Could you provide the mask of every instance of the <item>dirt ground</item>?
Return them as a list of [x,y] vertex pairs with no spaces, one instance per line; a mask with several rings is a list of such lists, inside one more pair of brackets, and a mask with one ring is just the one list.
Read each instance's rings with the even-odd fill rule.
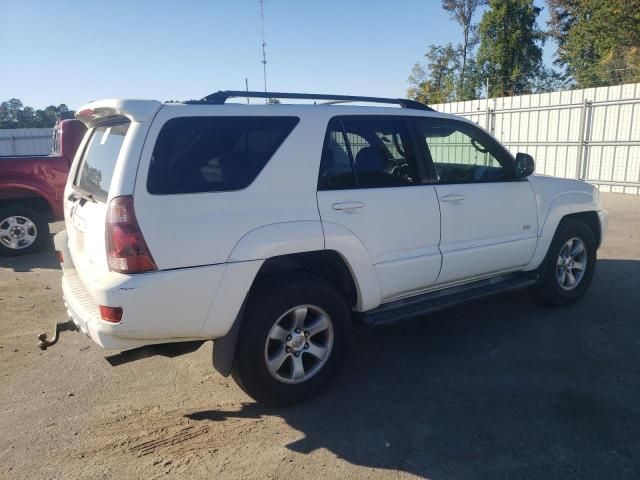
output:
[[408,323],[371,332],[358,332],[345,368],[329,392],[310,403],[284,410],[271,410],[255,404],[233,382],[212,370],[210,342],[195,353],[173,359],[155,357],[112,368],[104,359],[105,352],[81,334],[65,332],[59,344],[44,352],[37,349],[36,334],[65,319],[57,262],[53,252],[0,261],[0,478],[48,479],[75,478],[302,478],[345,479],[357,478],[504,479],[640,479],[640,196],[603,194],[610,215],[610,226],[590,292],[576,306],[558,310],[537,306],[524,291],[496,297]]

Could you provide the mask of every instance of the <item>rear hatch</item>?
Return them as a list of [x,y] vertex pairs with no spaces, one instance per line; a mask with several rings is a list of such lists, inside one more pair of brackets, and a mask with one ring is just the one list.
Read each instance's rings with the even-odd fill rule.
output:
[[105,245],[105,225],[109,192],[114,174],[131,122],[123,117],[117,117],[111,121],[103,122],[91,130],[77,167],[69,180],[65,202],[65,218],[71,256],[74,264],[85,284],[89,283],[109,271]]

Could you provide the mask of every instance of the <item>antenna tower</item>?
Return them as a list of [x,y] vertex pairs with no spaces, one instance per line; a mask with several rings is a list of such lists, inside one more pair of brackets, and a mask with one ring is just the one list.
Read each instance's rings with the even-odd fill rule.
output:
[[[262,33],[262,58],[263,70],[264,88],[265,94],[267,91],[267,76],[266,67],[267,63],[266,54],[266,49],[264,21],[264,6],[265,0],[257,0],[260,5],[260,10]],[[265,103],[268,103],[268,99],[265,99]]]

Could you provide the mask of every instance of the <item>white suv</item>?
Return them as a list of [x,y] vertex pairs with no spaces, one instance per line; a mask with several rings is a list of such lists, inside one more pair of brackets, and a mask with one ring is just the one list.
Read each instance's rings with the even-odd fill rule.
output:
[[[583,295],[590,284],[606,224],[597,189],[583,182],[533,175],[533,159],[525,154],[511,155],[496,139],[473,123],[408,100],[302,94],[243,92],[217,92],[200,101],[167,104],[144,100],[103,100],[84,105],[76,116],[89,128],[72,166],[65,194],[65,230],[54,240],[62,258],[64,298],[71,320],[99,346],[126,351],[112,357],[112,364],[140,357],[142,352],[174,355],[193,350],[207,340],[214,340],[214,366],[224,375],[230,374],[251,397],[270,405],[292,404],[312,397],[327,386],[345,356],[354,323],[377,325],[414,317],[463,301],[511,289],[529,286],[536,298],[550,305],[568,305]],[[247,96],[323,100],[318,104],[248,105],[224,102],[229,98]],[[351,101],[396,104],[401,107],[336,105]]]

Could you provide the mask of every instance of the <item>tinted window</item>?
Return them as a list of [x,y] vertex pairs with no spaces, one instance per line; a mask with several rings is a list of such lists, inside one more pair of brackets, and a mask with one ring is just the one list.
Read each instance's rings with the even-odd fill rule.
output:
[[319,188],[327,190],[355,188],[356,185],[354,173],[350,159],[350,152],[347,146],[346,136],[342,130],[340,122],[333,119],[329,126],[322,155],[319,180]]
[[330,122],[322,157],[319,182],[319,189],[337,189],[363,187],[388,187],[412,185],[420,182],[414,150],[408,126],[403,118],[375,116],[353,118],[335,119]]
[[78,187],[97,198],[106,199],[117,159],[130,124],[130,122],[96,127],[93,131],[84,152],[74,183]]
[[153,194],[174,194],[238,190],[246,187],[254,180],[297,123],[298,119],[294,117],[184,117],[170,120],[163,126],[154,149],[148,177],[148,191]]
[[499,151],[486,135],[470,126],[454,122],[440,122],[432,121],[418,121],[419,129],[425,139],[440,183],[463,183],[505,180],[511,178],[512,166],[508,158]]

